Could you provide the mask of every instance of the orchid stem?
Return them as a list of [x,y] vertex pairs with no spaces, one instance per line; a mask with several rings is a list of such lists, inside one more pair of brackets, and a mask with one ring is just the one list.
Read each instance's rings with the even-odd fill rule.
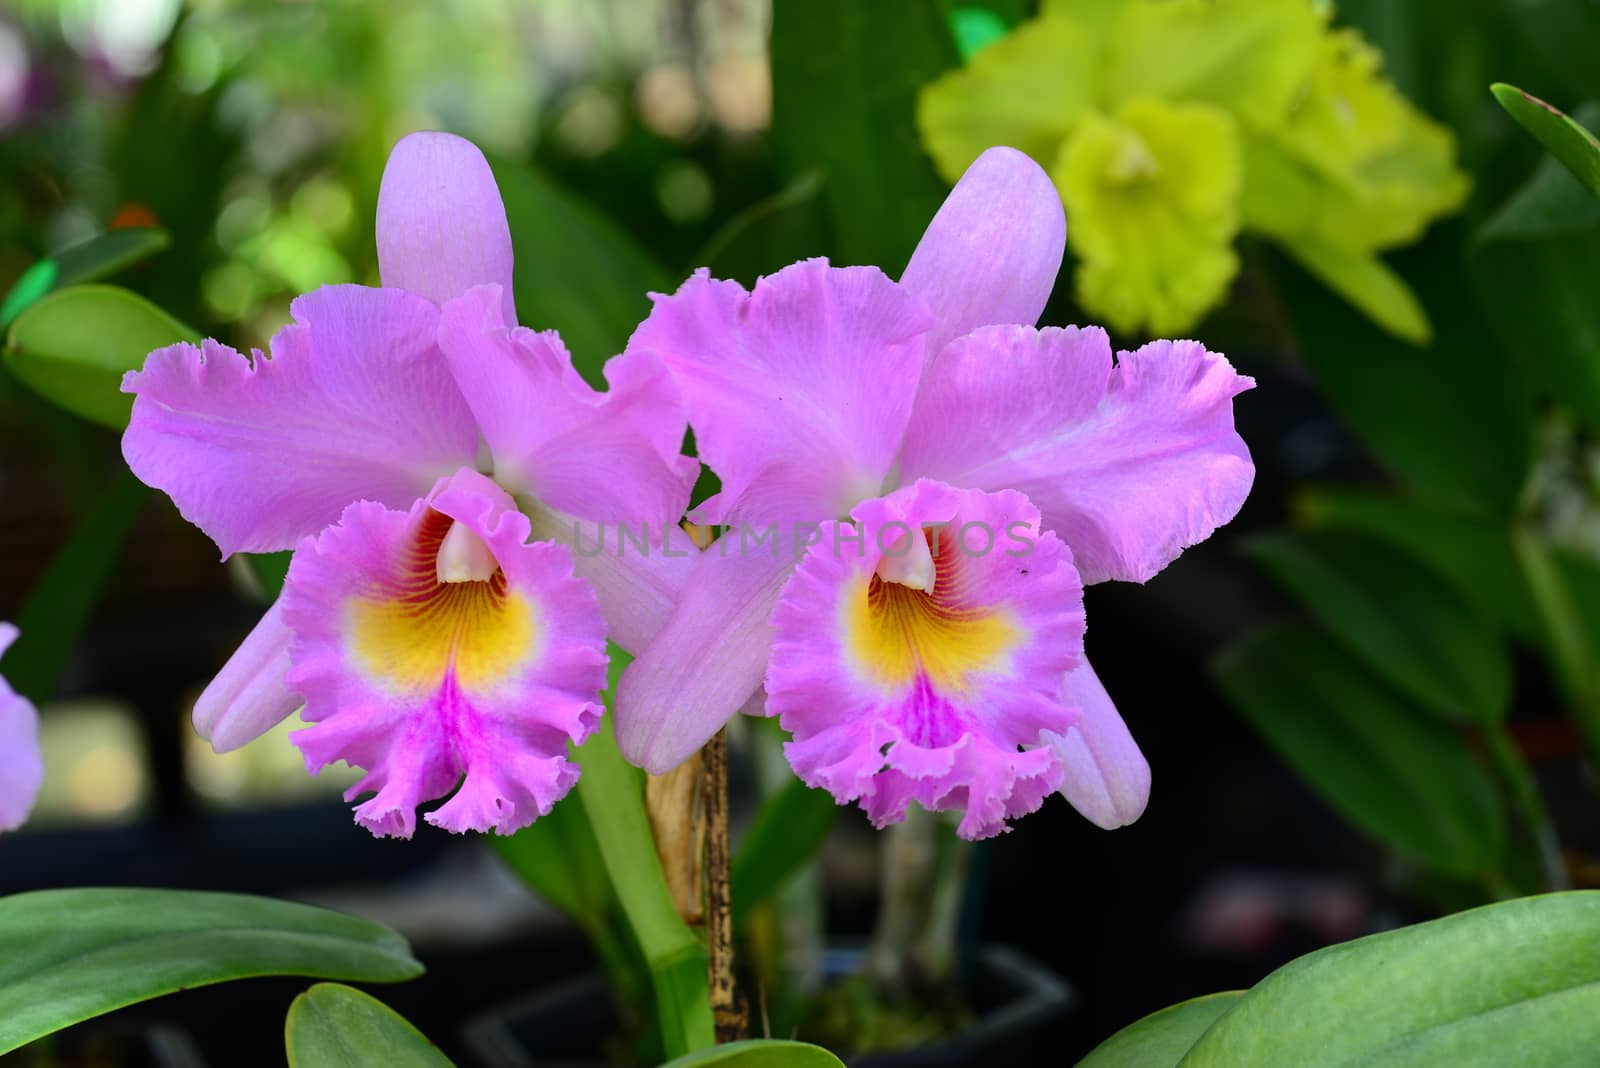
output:
[[719,731],[702,750],[702,793],[705,833],[706,926],[708,951],[708,974],[712,1010],[719,1044],[748,1038],[748,1011],[737,990],[734,968],[734,936],[730,878],[727,739],[725,730]]

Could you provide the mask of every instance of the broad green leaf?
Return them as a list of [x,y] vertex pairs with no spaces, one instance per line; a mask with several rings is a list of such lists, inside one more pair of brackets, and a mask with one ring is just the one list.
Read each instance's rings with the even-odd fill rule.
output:
[[752,908],[763,904],[810,861],[833,825],[839,807],[828,791],[810,788],[796,778],[783,789],[762,804],[732,863],[731,882],[735,927],[740,927]]
[[[650,970],[656,1020],[667,1056],[677,1056],[713,1045],[716,1039],[711,1013],[705,949],[700,940],[678,914],[658,858],[644,803],[642,773],[627,764],[616,746],[610,714],[576,755],[583,772],[575,790],[582,799],[609,883],[614,888],[630,930]],[[610,690],[632,657],[612,643]]]
[[1502,83],[1496,83],[1490,87],[1497,100],[1514,119],[1538,139],[1593,195],[1600,197],[1600,142],[1591,132],[1554,106],[1516,87]]
[[126,470],[114,477],[35,583],[15,620],[21,633],[6,661],[6,677],[17,691],[39,704],[54,695],[59,679],[120,556],[127,534],[150,492]]
[[1419,346],[1428,344],[1432,336],[1432,327],[1426,311],[1409,285],[1372,252],[1352,249],[1310,236],[1299,239],[1282,241],[1281,245],[1299,264],[1382,328],[1400,339]]
[[1340,531],[1273,534],[1253,540],[1249,551],[1283,585],[1298,597],[1308,611],[1369,669],[1429,711],[1454,722],[1493,723],[1507,715],[1511,688],[1511,668],[1507,652],[1492,628],[1470,604],[1415,557],[1370,537]]
[[1180,1063],[1183,1068],[1344,1068],[1358,1064],[1386,1068],[1445,1066],[1452,1068],[1579,1068],[1592,1064],[1600,1043],[1600,891],[1543,895],[1499,903],[1323,949],[1293,961],[1261,981],[1203,1035]]
[[1471,758],[1462,738],[1372,677],[1352,657],[1311,625],[1292,623],[1261,630],[1225,650],[1213,667],[1225,695],[1291,766],[1342,815],[1373,836],[1447,874],[1469,879],[1496,871],[1505,840],[1503,813],[1491,782]]
[[758,277],[771,274],[789,264],[823,252],[820,195],[824,180],[819,172],[813,171],[802,175],[783,189],[738,213],[718,230],[695,257],[694,267],[708,267],[714,277],[737,280],[750,288]]
[[291,1004],[285,1024],[285,1044],[289,1068],[451,1068],[452,1062],[409,1022],[372,996],[347,986],[320,982],[298,996]]
[[130,227],[111,230],[61,252],[54,257],[60,267],[55,288],[60,289],[109,277],[167,248],[171,243],[170,234],[158,227]]
[[244,895],[161,890],[96,888],[31,892],[0,898],[0,1053],[89,1018],[150,998],[189,988],[255,976],[292,975],[370,982],[395,982],[416,977],[424,971],[400,936],[370,921],[297,903]]
[[10,325],[5,354],[8,368],[25,384],[66,410],[117,431],[126,426],[133,398],[119,391],[124,373],[139,368],[150,351],[181,341],[199,341],[197,333],[131,291],[103,285],[83,285],[59,290],[35,302]]
[[1295,502],[1296,513],[1306,525],[1365,533],[1383,540],[1407,552],[1443,578],[1478,611],[1517,638],[1532,642],[1538,638],[1540,624],[1504,530],[1500,525],[1423,501],[1327,487],[1304,489]]
[[1533,435],[1531,393],[1495,337],[1462,294],[1468,287],[1461,262],[1459,223],[1438,226],[1423,244],[1395,256],[1395,264],[1428,308],[1449,309],[1449,316],[1435,316],[1434,343],[1420,350],[1381,331],[1297,267],[1285,264],[1273,273],[1289,311],[1300,352],[1334,409],[1383,463],[1411,483],[1417,493],[1442,504],[1494,518],[1514,513],[1530,460]]
[[753,1039],[730,1043],[703,1050],[672,1060],[661,1068],[844,1068],[839,1058],[822,1047],[800,1042],[768,1039]]
[[491,156],[491,164],[505,205],[516,255],[514,290],[519,321],[532,329],[558,329],[580,373],[594,386],[604,388],[603,367],[608,358],[621,352],[633,330],[650,311],[649,292],[673,290],[678,282],[621,228],[574,194],[528,166]]
[[113,230],[37,262],[24,273],[0,305],[0,329],[8,326],[18,314],[51,291],[108,277],[170,245],[170,236],[163,229],[138,227]]
[[[1546,392],[1593,427],[1600,426],[1600,362],[1593,357],[1600,348],[1600,314],[1596,313],[1595,278],[1600,276],[1600,202],[1557,160],[1547,157],[1531,177],[1478,232],[1472,252],[1475,285],[1504,345],[1522,358],[1530,373],[1542,379]],[[1600,106],[1579,112],[1585,118],[1600,118]]]
[[770,35],[773,97],[772,143],[779,162],[791,177],[819,168],[825,175],[823,198],[832,227],[834,259],[840,264],[874,264],[897,277],[947,192],[920,147],[912,118],[920,87],[959,62],[943,4],[917,0],[774,0]]
[[1244,991],[1229,991],[1203,996],[1178,1003],[1146,1016],[1112,1035],[1078,1063],[1077,1068],[1173,1068],[1192,1047],[1200,1036],[1243,997]]

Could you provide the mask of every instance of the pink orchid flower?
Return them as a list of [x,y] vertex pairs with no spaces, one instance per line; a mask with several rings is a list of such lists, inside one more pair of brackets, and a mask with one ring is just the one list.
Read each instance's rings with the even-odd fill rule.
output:
[[[330,285],[294,300],[291,323],[250,359],[214,341],[158,349],[123,384],[136,398],[122,450],[136,476],[167,494],[227,554],[296,549],[282,595],[196,703],[194,724],[219,752],[243,746],[300,707],[310,728],[292,735],[312,772],[340,758],[368,772],[346,797],[376,793],[356,810],[357,820],[378,835],[410,836],[418,804],[459,791],[425,819],[450,830],[515,830],[548,811],[578,777],[565,752],[596,728],[606,661],[604,612],[618,641],[640,648],[663,623],[692,561],[686,536],[672,551],[666,543],[687,502],[698,465],[679,454],[686,421],[661,365],[650,357],[620,357],[607,365],[608,392],[595,392],[580,378],[558,336],[515,326],[510,229],[491,169],[475,146],[451,135],[419,132],[396,145],[383,176],[376,216],[382,288]],[[574,556],[566,544],[588,525],[631,522],[658,532],[656,554]]]
[[1035,329],[1061,263],[1066,223],[1050,178],[1022,153],[997,147],[975,161],[934,218],[898,284],[877,269],[804,261],[758,281],[753,292],[701,272],[657,303],[627,352],[664,361],[684,398],[701,456],[721,477],[723,489],[696,518],[730,528],[697,562],[669,623],[621,678],[615,707],[619,744],[632,762],[659,774],[693,753],[765,684],[765,710],[793,734],[787,756],[804,781],[861,804],[879,827],[902,818],[908,803],[963,812],[959,832],[970,839],[996,834],[1058,789],[1090,820],[1108,829],[1136,820],[1148,802],[1149,767],[1082,653],[1081,581],[1146,580],[1237,513],[1253,481],[1253,463],[1233,424],[1232,398],[1254,384],[1197,342],[1157,341],[1114,357],[1101,328]]
[[[21,826],[30,812],[43,778],[43,765],[39,747],[37,714],[31,702],[14,692],[4,678],[0,676],[0,832],[14,830]],[[4,653],[18,637],[18,629],[10,623],[0,623],[0,656]]]

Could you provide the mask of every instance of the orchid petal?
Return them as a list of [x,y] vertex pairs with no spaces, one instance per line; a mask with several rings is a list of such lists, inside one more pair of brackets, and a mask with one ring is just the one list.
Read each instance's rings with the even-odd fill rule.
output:
[[286,686],[285,678],[289,670],[291,632],[282,621],[282,598],[271,606],[195,702],[193,714],[194,729],[219,753],[234,750],[256,739],[302,706],[303,700]]
[[[0,677],[0,831],[11,831],[22,825],[31,810],[42,782],[44,770],[39,745],[37,713],[30,701],[14,692],[4,679]],[[17,627],[8,623],[0,623],[0,656],[6,651],[18,636]]]
[[446,133],[418,132],[401,139],[392,150],[381,181],[377,208],[376,241],[381,278],[385,286],[406,289],[441,305],[480,284],[497,284],[504,324],[516,324],[512,287],[513,251],[507,218],[494,176],[481,151],[469,141]]
[[666,526],[662,543],[654,544],[629,525],[592,523],[536,507],[530,516],[534,540],[552,540],[573,549],[574,572],[592,586],[607,622],[609,639],[631,653],[643,651],[669,621],[701,551],[679,525]]
[[476,459],[478,432],[435,343],[437,309],[405,291],[331,285],[296,299],[290,309],[296,321],[275,335],[270,359],[256,352],[253,361],[212,340],[199,348],[183,343],[150,353],[142,371],[128,373],[122,389],[137,395],[122,450],[131,469],[144,482],[169,494],[184,516],[207,533],[224,553],[280,551],[336,521],[347,504],[364,499],[406,508],[441,476]]
[[1151,768],[1090,664],[1086,661],[1067,675],[1063,687],[1063,700],[1079,709],[1078,722],[1064,734],[1047,733],[1043,738],[1060,756],[1066,772],[1060,792],[1078,811],[1097,826],[1109,830],[1133,823],[1142,815],[1148,802],[1151,784]]
[[618,745],[627,760],[653,774],[664,774],[690,756],[727,723],[760,686],[766,669],[771,637],[769,617],[796,562],[791,542],[779,537],[755,547],[739,542],[739,533],[729,533],[698,557],[673,614],[656,638],[623,673],[615,693],[614,712]]
[[1019,489],[1040,508],[1045,526],[1069,544],[1085,583],[1116,579],[1143,582],[1238,513],[1253,482],[1254,469],[1247,447],[1234,428],[1232,398],[1255,384],[1234,371],[1226,359],[1194,341],[1159,341],[1120,355],[1114,367],[1108,338],[1100,329],[999,327],[983,328],[950,344],[925,380],[903,453],[903,478],[927,477],[977,489]]
[[599,523],[626,524],[636,532],[648,530],[652,544],[659,544],[663,529],[676,526],[687,507],[699,464],[681,453],[687,419],[665,368],[651,356],[634,354],[613,358],[605,367],[610,390],[598,393],[580,377],[557,333],[507,328],[498,317],[499,297],[494,286],[483,286],[444,306],[438,338],[453,373],[491,449],[495,479],[516,496],[534,498],[544,507]]
[[902,285],[921,298],[938,320],[928,337],[928,358],[935,359],[947,342],[982,326],[1007,323],[1035,324],[1054,289],[1064,252],[1067,227],[1059,194],[1047,173],[1029,157],[1011,148],[997,147],[985,151],[963,174],[927,228],[901,278]]
[[859,499],[876,493],[894,463],[922,369],[924,333],[933,321],[920,302],[873,267],[830,268],[824,260],[807,260],[758,281],[753,292],[700,270],[671,296],[654,295],[655,307],[629,341],[628,355],[651,354],[665,363],[684,400],[701,458],[720,475],[724,491],[697,511],[697,519],[712,523],[814,521],[842,514]]

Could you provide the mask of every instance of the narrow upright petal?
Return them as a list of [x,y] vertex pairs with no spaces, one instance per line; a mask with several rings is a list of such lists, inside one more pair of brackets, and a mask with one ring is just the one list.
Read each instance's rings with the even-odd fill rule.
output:
[[257,352],[251,360],[212,340],[199,348],[183,343],[150,353],[142,371],[127,374],[122,389],[137,395],[122,450],[131,469],[142,481],[170,495],[184,516],[211,536],[223,553],[280,551],[336,521],[347,504],[364,499],[404,508],[426,493],[438,478],[475,461],[479,433],[436,344],[437,308],[412,293],[333,285],[298,298],[290,307],[295,321],[274,336],[271,359]]
[[440,345],[491,450],[496,481],[518,496],[535,498],[541,506],[586,520],[627,527],[659,546],[663,530],[676,526],[688,504],[699,463],[681,454],[687,420],[665,367],[653,355],[632,353],[614,358],[605,366],[609,391],[597,392],[578,375],[557,333],[507,327],[499,318],[499,294],[495,286],[484,286],[444,306],[440,324]]
[[1077,722],[1064,734],[1047,733],[1043,739],[1059,753],[1066,772],[1060,792],[1081,814],[1101,828],[1109,830],[1133,823],[1142,815],[1148,802],[1151,785],[1151,768],[1089,663],[1085,661],[1065,677],[1062,700],[1079,711]]
[[469,141],[443,132],[417,132],[404,137],[392,150],[380,185],[376,229],[377,252],[383,286],[407,289],[440,305],[481,284],[498,284],[504,324],[516,324],[512,287],[513,251],[507,218],[494,176],[481,151]]
[[946,343],[981,326],[1010,323],[1033,325],[1042,313],[1054,287],[1064,253],[1066,226],[1060,196],[1047,173],[1033,160],[1012,148],[989,148],[967,169],[927,228],[900,280],[902,284],[922,299],[938,321],[928,339],[928,359],[935,359]]
[[301,707],[304,701],[287,687],[286,676],[290,667],[289,651],[292,634],[282,620],[282,598],[272,605],[196,701],[192,717],[196,731],[218,754],[238,748],[259,737]]
[[1254,467],[1244,442],[1234,429],[1232,398],[1255,384],[1235,372],[1227,360],[1194,341],[1159,341],[1120,355],[1114,367],[1109,341],[1101,329],[999,327],[982,328],[950,345],[924,382],[903,455],[903,478],[927,477],[977,489],[1018,489],[1040,509],[1045,527],[1069,544],[1085,583],[1116,579],[1144,582],[1237,513],[1253,483]]
[[675,610],[657,637],[622,674],[613,703],[618,745],[627,760],[653,774],[663,774],[690,756],[726,724],[760,687],[772,639],[769,617],[796,562],[792,539],[782,534],[756,543],[736,528],[697,557]]
[[[0,832],[14,830],[23,824],[31,810],[43,778],[43,764],[39,746],[37,713],[27,698],[17,695],[0,676]],[[16,627],[8,623],[0,623],[0,656],[19,636]]]
[[[1062,784],[1063,772],[1057,751],[1040,743],[1044,732],[1066,733],[1075,719],[1072,709],[1060,700],[1060,678],[1080,662],[1084,624],[1080,584],[1065,544],[1040,527],[1038,511],[1020,494],[961,490],[926,480],[857,506],[848,522],[828,522],[785,588],[773,619],[775,638],[766,679],[767,707],[794,736],[785,751],[800,778],[845,802],[858,800],[877,826],[900,821],[913,800],[929,810],[961,812],[959,834],[972,840],[1004,832],[1007,820],[1033,811]],[[884,566],[906,530],[927,542],[936,565],[931,591],[883,579]]]
[[[445,830],[513,832],[548,812],[578,778],[578,768],[567,761],[567,742],[580,743],[593,731],[603,710],[597,698],[605,677],[604,625],[591,590],[573,575],[571,552],[552,543],[526,543],[530,526],[504,491],[476,472],[462,470],[404,514],[367,501],[348,508],[341,520],[297,551],[283,594],[283,617],[294,633],[289,684],[307,698],[303,718],[314,725],[291,736],[313,772],[339,759],[368,772],[346,795],[376,794],[356,809],[356,820],[378,836],[411,836],[418,805],[454,792],[449,801],[424,818]],[[486,578],[444,583],[438,576],[439,550],[455,525],[464,526],[491,554],[498,568]]]
[[724,491],[700,508],[697,518],[710,523],[786,524],[841,515],[857,501],[878,492],[895,459],[923,365],[924,335],[933,321],[921,302],[873,267],[830,268],[824,260],[807,260],[758,281],[753,292],[699,271],[671,296],[656,295],[652,313],[629,340],[628,355],[651,354],[665,363],[686,405],[700,457],[720,474]]

